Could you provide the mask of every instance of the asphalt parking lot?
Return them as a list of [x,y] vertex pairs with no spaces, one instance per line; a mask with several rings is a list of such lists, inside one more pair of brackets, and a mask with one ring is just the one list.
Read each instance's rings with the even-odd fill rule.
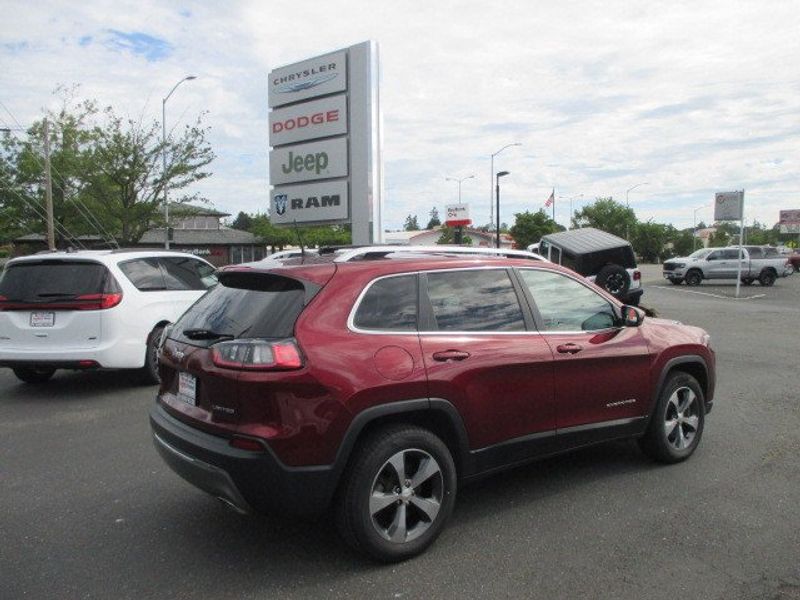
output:
[[9,370],[0,369],[0,598],[456,598],[609,598],[800,599],[800,337],[800,275],[778,280],[773,288],[742,287],[742,299],[733,299],[734,282],[690,288],[672,286],[660,278],[660,267],[643,267],[646,291],[643,302],[663,316],[704,327],[711,333],[719,364],[716,402],[697,453],[686,463],[668,467],[652,464],[629,442],[611,444],[540,462],[485,480],[461,491],[453,520],[437,543],[422,557],[394,566],[375,565],[349,552],[326,521],[301,523],[238,515],[182,481],[163,464],[152,446],[146,414],[156,390],[123,373],[58,373],[48,385],[28,386],[17,382]]

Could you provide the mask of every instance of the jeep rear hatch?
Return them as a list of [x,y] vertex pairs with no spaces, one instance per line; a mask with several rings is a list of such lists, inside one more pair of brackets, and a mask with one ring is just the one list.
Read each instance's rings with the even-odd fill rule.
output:
[[[301,371],[303,367],[302,352],[293,337],[295,323],[300,314],[322,287],[318,283],[290,276],[289,269],[263,271],[249,270],[224,270],[219,273],[219,284],[196,302],[169,330],[161,355],[161,401],[182,419],[213,432],[232,432],[243,418],[249,420],[257,417],[262,423],[271,404],[269,396],[281,387],[280,381],[287,371]],[[255,407],[242,407],[241,398],[252,396],[250,388],[254,383],[258,385],[262,396]],[[336,268],[327,264],[328,275],[327,280]],[[276,382],[274,388],[269,387],[271,381]]]

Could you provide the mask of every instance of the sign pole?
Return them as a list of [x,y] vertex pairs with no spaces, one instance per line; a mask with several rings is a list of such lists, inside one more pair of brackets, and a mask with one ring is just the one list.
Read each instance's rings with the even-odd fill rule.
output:
[[739,244],[737,276],[736,287],[736,298],[739,298],[741,281],[741,272],[743,257],[743,246],[744,224],[744,190],[739,192],[740,212],[741,219],[740,224],[740,236]]

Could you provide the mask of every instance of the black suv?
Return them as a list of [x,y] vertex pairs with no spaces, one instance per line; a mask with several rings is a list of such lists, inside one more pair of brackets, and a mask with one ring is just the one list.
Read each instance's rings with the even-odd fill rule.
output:
[[587,227],[542,236],[540,243],[529,248],[555,263],[565,266],[589,279],[626,304],[637,306],[643,293],[641,282],[641,273],[637,268],[635,256],[631,245],[628,241],[598,229]]

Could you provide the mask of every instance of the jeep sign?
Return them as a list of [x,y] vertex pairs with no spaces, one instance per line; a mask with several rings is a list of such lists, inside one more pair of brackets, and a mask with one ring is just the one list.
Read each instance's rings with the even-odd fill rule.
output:
[[276,146],[347,133],[347,108],[345,95],[339,95],[274,110],[269,115],[271,145]]
[[275,224],[288,224],[312,221],[334,221],[348,219],[348,191],[346,181],[339,181],[282,186],[272,192],[271,215],[271,221]]
[[334,139],[277,148],[270,152],[270,180],[274,185],[348,176],[347,154],[347,138],[336,138]]

